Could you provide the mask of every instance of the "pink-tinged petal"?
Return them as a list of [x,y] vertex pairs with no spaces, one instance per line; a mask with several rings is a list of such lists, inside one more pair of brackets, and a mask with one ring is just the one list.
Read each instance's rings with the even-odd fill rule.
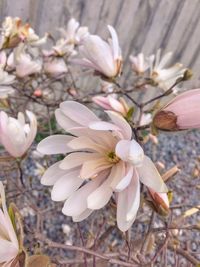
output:
[[163,181],[163,180],[156,168],[154,164],[150,158],[146,156],[144,156],[144,158],[143,163],[141,167],[137,167],[137,171],[139,175],[140,181],[148,187],[149,187],[154,190],[154,191],[163,193],[168,191],[167,187]]
[[65,101],[60,104],[60,108],[64,114],[70,118],[70,119],[83,126],[88,126],[89,124],[90,123],[94,121],[99,121],[99,118],[85,106],[77,102],[73,101]]
[[125,111],[124,107],[121,102],[116,99],[110,95],[108,96],[108,100],[112,109],[115,111],[120,112],[118,113],[124,114],[126,113],[126,109]]
[[78,222],[82,221],[88,217],[89,216],[90,216],[93,211],[94,210],[87,209],[86,210],[81,213],[81,214],[77,216],[73,216],[72,218],[74,222]]
[[80,169],[73,171],[66,174],[59,178],[54,185],[51,193],[51,197],[53,201],[61,201],[65,200],[72,194],[82,185],[83,181],[81,178],[79,178]]
[[122,191],[117,194],[117,224],[119,229],[124,232],[128,230],[132,225],[136,217],[137,212],[139,207],[140,199],[140,189],[139,180],[137,176],[133,176],[133,179],[132,179],[130,184],[126,189]]
[[100,175],[93,180],[89,182],[83,186],[79,189],[66,200],[63,208],[62,211],[65,215],[70,216],[76,217],[82,214],[87,208],[87,199],[88,195],[92,192],[100,185],[102,181],[105,177],[105,175]]
[[126,174],[120,181],[116,186],[115,189],[116,193],[117,192],[123,191],[127,186],[129,186],[130,183],[133,175],[134,167],[130,165],[128,165],[127,168]]
[[65,115],[61,110],[62,109],[56,109],[55,114],[56,120],[60,127],[64,129],[66,131],[70,132],[70,129],[77,127],[80,127],[80,124],[78,124]]
[[111,123],[102,121],[98,121],[100,122],[93,122],[89,124],[89,128],[94,130],[107,131],[109,130],[114,131],[120,131],[121,129],[117,126]]
[[135,166],[139,166],[142,164],[144,157],[144,152],[141,146],[134,140],[128,141],[130,140],[122,140],[117,143],[115,150],[116,155],[121,159],[126,162],[128,162],[134,165]]
[[37,149],[40,153],[48,155],[55,154],[64,154],[72,151],[70,147],[67,144],[75,137],[64,135],[53,135],[44,139],[38,144]]
[[73,140],[68,143],[68,146],[72,149],[77,150],[81,150],[85,149],[99,152],[100,153],[105,153],[106,149],[103,145],[98,144],[94,142],[89,138],[84,136],[80,136],[82,137],[73,138]]
[[120,55],[120,50],[119,45],[118,38],[117,34],[115,30],[112,26],[108,25],[108,28],[112,38],[112,44],[113,56],[115,60],[119,59]]
[[128,123],[122,116],[115,112],[111,111],[106,111],[106,112],[109,116],[113,123],[121,129],[121,132],[124,138],[125,139],[126,139],[130,140],[132,136],[132,130],[129,124]]
[[100,172],[109,168],[112,166],[112,163],[110,163],[103,157],[100,158],[91,160],[90,160],[84,163],[82,166],[80,174],[80,177],[83,179],[93,178],[95,176]]
[[54,185],[56,181],[58,181],[59,178],[66,174],[66,170],[63,170],[59,168],[60,165],[62,161],[59,161],[49,167],[45,172],[41,179],[41,184],[48,186]]
[[12,244],[12,242],[5,240],[4,240],[0,238],[0,263],[7,262],[11,260],[17,256],[18,252],[17,248]]
[[111,109],[111,107],[107,97],[100,96],[96,96],[92,98],[92,101],[98,105],[105,109],[109,109],[107,110]]
[[64,170],[68,170],[79,166],[83,164],[86,161],[90,160],[94,158],[94,156],[95,156],[99,155],[95,153],[75,152],[68,155],[62,160],[60,165],[59,167]]

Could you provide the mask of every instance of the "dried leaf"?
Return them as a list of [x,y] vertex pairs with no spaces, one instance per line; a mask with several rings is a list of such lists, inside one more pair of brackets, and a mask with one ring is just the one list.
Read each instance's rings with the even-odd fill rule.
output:
[[177,174],[179,171],[180,173],[180,169],[176,166],[178,165],[176,165],[170,169],[162,175],[162,177],[165,182],[170,178],[171,178]]
[[54,266],[51,262],[50,258],[48,256],[44,255],[32,255],[34,256],[30,256],[27,261],[26,267],[54,267]]

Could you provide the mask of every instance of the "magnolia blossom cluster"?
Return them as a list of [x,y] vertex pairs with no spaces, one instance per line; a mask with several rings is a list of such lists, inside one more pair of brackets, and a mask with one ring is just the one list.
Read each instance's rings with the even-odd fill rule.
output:
[[117,203],[117,223],[120,230],[125,231],[130,227],[135,219],[140,203],[140,183],[142,183],[156,192],[160,193],[167,192],[167,188],[153,163],[150,158],[145,155],[143,150],[139,143],[132,139],[132,130],[130,126],[124,118],[116,112],[110,111],[106,112],[110,120],[109,122],[100,120],[96,115],[83,105],[73,101],[67,101],[60,104],[60,108],[56,110],[55,114],[58,123],[64,130],[73,135],[54,135],[42,140],[38,147],[38,151],[44,154],[57,154],[61,153],[68,154],[64,159],[54,164],[46,171],[41,180],[42,184],[54,186],[51,194],[53,201],[65,201],[63,209],[64,214],[72,217],[74,221],[80,221],[86,218],[95,210],[103,208],[109,201],[113,195]]
[[34,76],[37,80],[37,76],[43,74],[51,76],[58,76],[68,72],[66,61],[68,58],[77,54],[76,48],[84,37],[88,35],[88,31],[87,27],[79,27],[79,23],[73,18],[69,20],[66,30],[60,28],[62,38],[57,41],[50,51],[38,47],[46,44],[49,34],[45,34],[44,38],[39,38],[29,24],[23,24],[20,18],[16,18],[6,17],[2,25],[2,29],[0,37],[0,45],[1,49],[0,56],[0,98],[5,98],[14,91],[15,84],[23,79],[27,80],[27,77]]

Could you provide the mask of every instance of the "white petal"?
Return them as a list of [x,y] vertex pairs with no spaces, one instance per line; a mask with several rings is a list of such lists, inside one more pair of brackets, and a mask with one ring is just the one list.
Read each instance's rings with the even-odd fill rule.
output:
[[94,210],[87,209],[86,210],[81,213],[81,214],[77,216],[73,216],[73,218],[72,218],[74,222],[78,222],[82,221],[88,217],[93,211]]
[[41,179],[41,184],[48,186],[54,185],[56,181],[59,181],[57,180],[68,172],[65,170],[60,169],[59,166],[61,163],[61,161],[59,161],[49,167],[45,172]]
[[85,136],[80,136],[82,137],[73,138],[68,144],[69,147],[75,150],[84,150],[82,149],[92,150],[100,153],[104,153],[106,150],[106,148],[102,145],[94,142],[89,138]]
[[75,152],[68,155],[62,160],[60,165],[59,167],[64,170],[68,170],[79,166],[83,164],[85,161],[93,159],[93,157],[97,154],[95,153],[91,153],[79,152]]
[[61,110],[62,109],[56,109],[55,114],[56,120],[60,126],[62,128],[66,131],[71,132],[69,131],[71,128],[80,127],[80,125],[75,122],[65,115]]
[[141,146],[134,140],[128,141],[130,140],[122,140],[117,143],[115,150],[116,155],[121,159],[126,162],[128,162],[134,165],[135,166],[139,166],[142,164],[144,157],[144,152]]
[[62,201],[66,199],[72,194],[82,185],[83,181],[83,180],[78,177],[80,172],[80,169],[73,171],[68,173],[64,175],[60,178],[58,180],[54,185],[51,193],[51,197],[53,201]]
[[64,154],[72,151],[71,148],[68,147],[67,143],[71,141],[74,137],[65,135],[53,135],[44,139],[38,144],[37,149],[40,153],[48,155],[55,154]]
[[146,156],[144,156],[144,160],[142,165],[141,167],[137,167],[137,169],[140,179],[140,181],[148,187],[152,188],[154,191],[159,192],[166,192],[168,191],[167,187],[163,181],[163,180],[156,168],[154,164],[150,158]]
[[6,240],[0,239],[0,263],[6,262],[11,260],[17,256],[18,252],[18,251],[14,245],[13,246],[12,242]]
[[130,165],[127,167],[127,171],[126,174],[117,185],[115,188],[115,191],[118,192],[122,191],[128,186],[129,186],[130,183],[133,175],[133,171],[134,167]]
[[88,195],[96,189],[102,181],[103,178],[104,180],[104,176],[100,176],[95,179],[89,182],[85,185],[83,186],[79,189],[66,200],[63,208],[62,211],[65,215],[70,216],[77,217],[87,209],[87,199]]
[[100,209],[106,205],[110,199],[113,193],[113,189],[110,186],[111,183],[114,178],[115,173],[116,175],[115,165],[112,169],[110,174],[100,186],[88,196],[87,201],[87,206],[89,209],[93,209],[95,210]]
[[117,222],[118,228],[122,231],[126,231],[130,228],[136,217],[137,211],[139,207],[140,199],[140,191],[139,180],[137,176],[134,176],[129,186],[124,190],[118,193],[117,204]]
[[89,124],[89,128],[95,130],[107,131],[108,130],[116,131],[120,131],[120,128],[113,124],[108,122],[100,121],[102,122],[94,122]]
[[83,126],[87,126],[93,121],[98,121],[99,119],[95,114],[86,107],[83,105],[77,102],[73,101],[65,101],[60,104],[60,108],[64,114],[70,118],[70,119]]
[[112,42],[113,56],[115,60],[119,58],[120,54],[120,52],[118,38],[117,34],[115,30],[112,26],[108,25],[108,28],[112,37]]
[[130,140],[132,136],[132,130],[130,126],[126,120],[120,115],[117,113],[113,111],[106,111],[106,112],[109,116],[113,123],[121,129],[121,132],[124,138],[125,139],[126,139]]

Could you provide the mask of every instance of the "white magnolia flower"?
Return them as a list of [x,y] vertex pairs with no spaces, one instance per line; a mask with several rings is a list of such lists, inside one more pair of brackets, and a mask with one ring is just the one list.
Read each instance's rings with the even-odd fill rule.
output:
[[56,119],[60,126],[69,133],[73,134],[73,136],[65,135],[56,135],[50,136],[40,142],[37,149],[44,154],[63,154],[70,153],[62,160],[54,164],[46,171],[41,180],[42,184],[46,185],[53,186],[51,196],[54,201],[65,201],[63,209],[64,214],[72,217],[74,221],[80,221],[86,218],[95,210],[100,209],[106,205],[114,193],[117,204],[117,223],[120,230],[126,231],[132,224],[135,219],[140,203],[140,182],[151,188],[156,192],[165,192],[167,189],[161,177],[149,157],[145,156],[142,148],[136,141],[132,139],[132,131],[130,126],[124,118],[115,112],[111,111],[106,111],[112,122],[101,121],[96,115],[83,105],[73,101],[67,101],[60,104],[60,108],[56,110]]
[[157,52],[156,56],[153,59],[155,60],[150,61],[150,77],[154,82],[158,84],[158,86],[164,90],[168,89],[175,83],[177,79],[183,77],[184,73],[186,69],[185,68],[184,69],[182,64],[178,63],[177,63],[170,67],[166,68],[166,66],[172,57],[172,52],[170,52],[166,53],[161,59],[161,52],[160,48]]
[[88,35],[88,27],[79,27],[80,23],[73,18],[71,18],[68,23],[67,26],[66,30],[62,29],[60,29],[61,32],[63,37],[67,42],[67,44],[71,44],[76,45],[80,43],[82,39]]
[[108,25],[108,28],[112,39],[107,42],[102,39],[96,35],[89,35],[84,38],[80,47],[80,52],[83,58],[75,60],[73,62],[86,67],[91,68],[100,74],[108,78],[113,78],[121,74],[122,60],[121,54],[121,50],[119,46],[118,37],[116,32],[112,26]]
[[17,237],[17,235],[15,231],[10,217],[6,205],[5,193],[3,185],[1,181],[0,182],[0,266],[2,267],[6,267],[19,266],[17,265],[13,265],[14,262],[16,258],[19,253],[20,248],[19,247],[19,243]]
[[31,145],[36,135],[37,131],[37,121],[35,116],[32,112],[28,111],[26,111],[27,116],[30,122],[30,124],[25,123],[25,117],[23,113],[19,112],[18,114],[18,118],[16,119],[12,117],[9,117],[4,111],[0,111],[0,137],[1,143],[8,152],[11,155],[16,158],[23,156]]
[[68,23],[67,26],[66,30],[64,29],[59,29],[59,30],[61,34],[62,38],[60,38],[52,48],[50,51],[44,50],[43,52],[45,56],[73,56],[77,54],[76,49],[75,51],[75,46],[80,44],[83,38],[89,34],[88,32],[88,28],[86,27],[79,27],[79,22],[78,22],[73,18],[71,18]]

